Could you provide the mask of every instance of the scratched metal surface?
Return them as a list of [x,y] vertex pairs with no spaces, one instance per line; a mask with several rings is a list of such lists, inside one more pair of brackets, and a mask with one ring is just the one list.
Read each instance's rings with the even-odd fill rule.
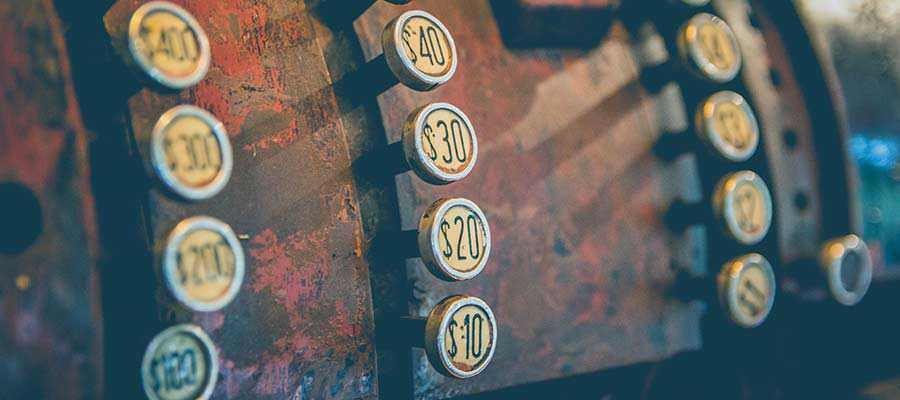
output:
[[[87,136],[74,95],[61,22],[51,1],[24,0],[0,3],[0,128],[0,182],[23,184],[35,194],[42,208],[43,230],[30,247],[14,255],[0,255],[0,399],[44,398],[65,399],[102,398],[102,341],[98,283],[96,267],[96,229],[92,197],[89,189],[87,161]],[[2,225],[7,230],[21,228],[9,224],[8,213]],[[19,207],[20,203],[4,203],[4,207]]]
[[[704,249],[695,236],[675,237],[660,223],[661,211],[675,195],[690,197],[695,190],[691,160],[675,165],[658,163],[649,150],[673,116],[637,83],[638,55],[621,27],[614,27],[602,43],[589,50],[537,49],[517,52],[505,48],[490,2],[469,0],[463,8],[449,2],[422,0],[408,7],[426,10],[441,19],[454,35],[460,54],[459,71],[448,84],[430,93],[418,93],[398,86],[378,98],[385,129],[391,142],[399,140],[399,129],[409,111],[429,101],[450,101],[470,115],[478,133],[480,151],[478,164],[466,180],[443,187],[429,186],[408,173],[396,179],[403,227],[411,230],[425,207],[440,196],[464,196],[476,202],[487,214],[493,238],[491,258],[481,276],[464,283],[443,283],[428,274],[418,259],[409,261],[407,270],[412,287],[409,297],[409,312],[423,316],[444,296],[456,293],[476,295],[490,303],[499,321],[498,349],[492,365],[481,375],[465,381],[448,380],[433,371],[420,351],[413,352],[414,385],[416,398],[444,398],[662,358],[700,345],[698,304],[679,302],[664,293],[674,278],[674,258],[682,254],[702,264]],[[379,38],[384,24],[406,8],[378,3],[355,24],[367,59],[381,53]]]
[[[194,15],[206,31],[212,46],[212,63],[209,74],[198,86],[178,94],[164,95],[144,88],[129,100],[130,127],[138,141],[145,139],[157,117],[174,104],[191,103],[209,110],[224,123],[235,149],[235,171],[226,189],[210,201],[188,204],[170,199],[151,188],[143,202],[150,242],[159,243],[171,228],[184,217],[201,214],[212,215],[230,224],[237,234],[250,236],[243,242],[248,264],[245,280],[234,302],[219,312],[205,314],[177,311],[160,288],[155,294],[161,305],[160,318],[163,322],[192,321],[204,327],[219,349],[220,375],[213,399],[368,398],[377,396],[371,295],[360,216],[350,164],[348,139],[333,90],[329,63],[344,58],[340,44],[334,44],[331,32],[314,19],[302,1],[229,0],[209,2],[177,1]],[[118,1],[103,18],[112,37],[121,37],[129,16],[141,1]],[[128,365],[136,374],[139,366]]]

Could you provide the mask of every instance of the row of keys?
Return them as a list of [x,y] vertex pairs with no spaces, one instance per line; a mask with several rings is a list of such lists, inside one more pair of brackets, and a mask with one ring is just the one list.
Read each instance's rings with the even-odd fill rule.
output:
[[[430,362],[437,370],[448,376],[460,379],[476,376],[486,368],[493,356],[497,341],[497,324],[493,312],[483,300],[469,296],[452,296],[444,299],[435,306],[427,318],[410,319],[421,339],[414,341],[413,346],[423,347]],[[206,399],[211,396],[218,377],[218,355],[212,340],[201,327],[190,324],[180,324],[162,331],[148,345],[143,358],[141,372],[145,394],[150,400]]]
[[[230,140],[222,123],[206,110],[191,105],[182,105],[171,109],[161,116],[153,129],[149,144],[149,161],[148,169],[167,191],[183,199],[196,201],[209,199],[219,193],[226,185],[230,178],[233,166],[233,155]],[[402,162],[424,181],[435,184],[445,184],[458,181],[466,177],[475,166],[478,152],[477,136],[470,120],[460,109],[448,103],[434,103],[420,108],[412,113],[404,124],[402,145]]]
[[[208,37],[194,17],[181,7],[162,1],[151,1],[136,10],[131,19],[128,30],[126,63],[139,73],[142,79],[162,88],[178,90],[194,86],[205,77],[211,62],[211,51]],[[393,83],[401,83],[413,89],[423,91],[431,90],[449,81],[456,72],[458,60],[457,50],[452,36],[440,20],[425,11],[414,10],[403,13],[386,26],[383,36],[383,64],[374,63],[381,74],[388,73],[393,76]]]
[[[657,146],[658,153],[670,159],[691,149],[702,147],[706,153],[721,161],[732,163],[749,161],[758,150],[760,138],[759,126],[752,109],[744,97],[733,91],[723,90],[714,93],[700,102],[694,115],[694,135],[682,134],[667,134]],[[773,204],[768,186],[756,172],[749,170],[741,170],[727,174],[719,179],[711,194],[711,204],[718,231],[742,246],[753,246],[762,242],[771,228],[773,216]],[[679,27],[675,43],[682,65],[694,77],[711,84],[725,84],[735,79],[741,70],[742,58],[737,38],[726,22],[711,14],[698,12]],[[734,324],[747,328],[758,326],[767,318],[774,304],[776,287],[774,270],[766,257],[758,253],[750,253],[730,259],[721,268],[716,280],[718,297],[721,308]],[[689,215],[705,215],[696,205],[692,207],[673,207],[673,212]],[[687,6],[703,6],[707,2],[684,1]]]
[[[697,108],[694,121],[696,140],[714,157],[727,162],[743,162],[749,160],[758,149],[760,138],[759,125],[749,104],[740,94],[730,91],[720,91],[706,98]],[[764,181],[753,171],[745,170],[728,174],[719,181],[712,194],[712,208],[721,231],[736,242],[746,246],[756,245],[764,239],[771,226],[773,215],[771,195]],[[679,28],[676,44],[682,62],[693,76],[711,83],[727,83],[736,77],[741,68],[742,58],[737,39],[727,23],[712,14],[700,13],[691,18]],[[746,328],[758,326],[766,319],[774,304],[776,281],[772,265],[762,254],[752,253],[734,258],[723,265],[716,280],[720,305],[732,322]],[[808,260],[808,264],[818,264],[819,281],[823,280],[831,297],[840,304],[852,306],[861,300],[870,286],[873,264],[865,243],[855,235],[847,235],[823,243],[818,260]],[[665,137],[657,148],[664,157],[670,159],[695,147],[686,134],[670,134]],[[698,4],[683,0],[688,6],[701,6],[707,3]]]
[[[154,126],[148,142],[145,162],[147,169],[166,191],[184,200],[196,201],[209,199],[222,191],[229,181],[233,167],[233,153],[229,137],[222,123],[207,111],[193,105],[179,105],[162,114]],[[181,221],[168,235],[159,255],[161,275],[172,296],[189,309],[201,312],[217,311],[227,305],[239,291],[245,271],[243,250],[234,232],[227,224],[212,217],[198,216]],[[144,4],[133,13],[128,30],[128,43],[132,62],[157,83],[171,89],[181,89],[194,85],[204,78],[210,63],[210,48],[208,39],[197,21],[185,9],[167,2],[155,1]]]
[[[231,143],[223,124],[207,111],[193,105],[181,105],[171,109],[160,116],[150,135],[145,163],[147,169],[166,191],[184,200],[197,201],[209,199],[222,191],[229,181],[233,166],[233,156]],[[212,312],[222,309],[234,299],[240,289],[245,274],[245,258],[241,244],[229,225],[212,217],[196,216],[180,222],[168,235],[158,254],[160,274],[172,297],[188,309],[199,312]],[[167,89],[178,90],[194,86],[205,77],[211,60],[209,40],[198,22],[184,9],[168,2],[156,1],[144,4],[133,13],[128,30],[128,51],[131,57],[125,57],[127,63],[142,73],[152,84]],[[218,357],[213,342],[201,328],[190,324],[183,324],[168,328],[156,336],[147,347],[142,364],[142,382],[147,398],[154,400],[187,399],[206,399],[211,396],[218,374]]]
[[[422,215],[415,234],[419,256],[432,274],[442,280],[459,281],[472,279],[479,275],[486,265],[491,251],[491,237],[488,222],[482,210],[472,201],[461,197],[436,200]],[[491,309],[483,300],[470,296],[457,295],[446,298],[435,306],[427,319],[413,318],[424,331],[424,347],[429,361],[436,370],[447,376],[459,379],[474,377],[483,371],[492,360],[496,344],[497,324]],[[401,145],[408,166],[425,182],[442,185],[458,181],[466,177],[475,166],[478,150],[477,138],[471,121],[459,108],[446,103],[434,103],[411,112],[404,125]],[[388,24],[383,35],[384,59],[388,67],[401,83],[415,90],[430,90],[450,80],[457,69],[457,53],[452,35],[438,19],[423,11],[408,11]]]
[[[770,230],[774,213],[770,190],[761,177],[753,171],[743,170],[724,176],[716,186],[712,195],[713,210],[722,230],[730,237],[742,245],[751,246],[762,242]],[[730,91],[719,91],[699,105],[695,117],[695,128],[701,140],[712,153],[720,159],[730,162],[741,162],[749,160],[757,150],[759,141],[759,127],[754,114],[748,103],[740,94]],[[756,327],[764,322],[774,305],[776,289],[775,273],[767,258],[756,252],[731,259],[723,265],[716,280],[720,304],[733,323],[745,328]],[[711,14],[701,13],[694,16],[681,27],[677,40],[677,45],[681,58],[692,60],[686,64],[691,72],[714,83],[726,83],[734,79],[741,69],[742,58],[737,39],[726,22]]]

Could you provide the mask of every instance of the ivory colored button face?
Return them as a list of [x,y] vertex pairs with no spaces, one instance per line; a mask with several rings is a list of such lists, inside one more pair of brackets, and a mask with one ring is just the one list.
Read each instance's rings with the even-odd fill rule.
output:
[[129,50],[134,63],[147,75],[159,84],[172,89],[180,89],[192,86],[205,77],[210,63],[210,46],[206,34],[194,18],[184,9],[171,3],[162,1],[154,1],[145,4],[135,11],[129,24],[128,37]]
[[819,260],[827,281],[830,294],[838,303],[848,306],[852,306],[858,303],[865,295],[871,282],[873,269],[873,264],[869,250],[865,243],[857,235],[849,235],[826,242],[821,248]]
[[418,242],[423,261],[432,273],[441,279],[455,281],[471,279],[478,275],[486,265],[490,252],[490,233],[487,220],[480,208],[471,201],[462,198],[440,199],[432,204],[420,219],[418,237]]
[[476,376],[484,370],[492,359],[496,345],[497,327],[493,313],[486,303],[479,298],[468,296],[452,296],[445,299],[434,308],[427,319],[425,337],[426,353],[432,366],[444,375],[462,379]]
[[731,260],[723,266],[717,280],[720,300],[723,308],[733,322],[742,327],[750,328],[760,325],[769,314],[774,303],[775,289],[775,279],[771,265],[763,256],[754,253]]
[[232,169],[232,148],[222,123],[205,110],[192,106],[184,105],[173,108],[160,117],[152,133],[150,145],[150,153],[153,169],[158,177],[170,191],[188,200],[202,200],[210,198],[221,191],[229,180]]
[[751,245],[758,243],[765,237],[771,226],[773,210],[770,193],[766,185],[758,175],[751,171],[740,171],[726,176],[719,182],[714,193],[713,204],[715,213],[727,234],[742,244]]
[[681,27],[677,42],[680,55],[682,59],[688,66],[690,70],[702,77],[718,83],[722,83],[732,80],[740,70],[742,60],[739,45],[732,31],[726,22],[715,16],[705,13],[700,13],[693,17]]
[[156,336],[147,347],[142,361],[142,378],[144,391],[150,400],[204,400],[209,398],[216,383],[218,370],[217,358],[213,343],[200,327],[188,324],[182,324],[167,329]]
[[176,299],[194,311],[209,312],[219,310],[228,304],[236,295],[240,288],[244,276],[245,262],[242,248],[231,228],[221,221],[208,217],[193,217],[179,223],[168,237],[163,256],[163,274],[168,287]]
[[696,119],[697,133],[701,140],[717,155],[729,161],[739,162],[748,160],[757,150],[759,141],[759,128],[754,114],[744,98],[735,92],[723,91],[710,96],[698,109]]
[[404,151],[408,162],[413,170],[421,179],[434,184],[446,184],[460,180],[467,176],[474,166],[477,158],[477,139],[474,128],[466,115],[456,107],[447,103],[434,103],[419,109],[412,113],[405,124],[403,136]]
[[444,25],[435,17],[425,11],[407,11],[388,24],[383,37],[384,54],[388,65],[400,82],[416,90],[429,90],[448,81],[454,75],[457,65],[457,55],[454,40]]

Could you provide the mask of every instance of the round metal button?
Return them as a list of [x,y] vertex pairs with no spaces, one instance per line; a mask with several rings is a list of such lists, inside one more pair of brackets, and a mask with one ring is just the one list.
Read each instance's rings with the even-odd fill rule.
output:
[[819,257],[820,265],[825,275],[830,294],[838,303],[848,306],[852,306],[860,302],[867,292],[872,279],[873,264],[870,252],[863,240],[857,236],[852,234],[828,241],[822,246]]
[[226,185],[231,175],[233,163],[232,149],[229,138],[222,123],[208,112],[195,106],[183,105],[171,109],[161,116],[154,127],[150,140],[150,158],[152,170],[166,188],[175,194],[187,200],[201,200],[208,199],[220,192]]
[[235,234],[227,224],[211,217],[199,216],[186,219],[177,225],[168,236],[162,256],[162,272],[168,288],[175,298],[190,309],[202,312],[216,311],[226,306],[235,297],[241,286],[245,270],[245,262],[243,250]]
[[200,327],[188,323],[171,327],[158,334],[149,344],[144,355],[142,365],[142,381],[145,394],[150,400],[206,400],[211,396],[217,379],[218,369],[217,353],[210,338]]
[[427,12],[417,10],[405,12],[393,20],[386,26],[382,39],[385,58],[388,66],[401,83],[415,90],[424,91],[430,90],[450,80],[455,73],[457,66],[457,54],[454,40],[445,26],[435,17]]
[[163,1],[152,1],[141,6],[133,13],[128,30],[128,44],[132,63],[155,82],[165,87],[173,89],[183,89],[194,85],[204,78],[209,68],[210,60],[210,45],[206,34],[191,14],[177,5]]
[[437,200],[425,211],[420,220],[417,241],[424,264],[438,278],[449,281],[458,281],[472,279],[484,269],[490,254],[491,240],[488,222],[482,210],[472,201],[461,198]]
[[468,117],[459,108],[447,103],[433,103],[414,111],[405,122],[403,133],[403,141],[404,151],[408,164],[419,177],[427,182],[435,184],[446,184],[458,181],[466,177],[475,166],[478,147],[475,131]]
[[733,32],[726,22],[713,15],[701,12],[693,17],[681,27],[677,40],[678,50],[683,61],[691,71],[701,77],[717,83],[723,83],[732,80],[739,72],[742,61],[739,45]]
[[700,7],[709,4],[710,0],[682,0],[682,2],[689,6],[696,7]]
[[753,253],[732,260],[724,264],[717,278],[717,282],[720,302],[724,311],[735,324],[747,328],[755,327],[761,324],[768,316],[773,306],[776,289],[775,279],[772,267],[766,258],[759,254]]
[[746,100],[740,95],[731,91],[721,91],[711,96],[699,106],[696,115],[696,124],[697,134],[703,143],[711,149],[713,153],[728,161],[739,162],[748,160],[757,151],[759,140],[759,127],[754,114]]
[[483,371],[491,362],[497,342],[497,324],[490,307],[482,300],[476,297],[456,295],[446,298],[436,305],[427,318],[425,333],[425,348],[429,361],[435,369],[447,376],[462,379],[474,377]]
[[739,171],[726,176],[719,181],[713,196],[713,206],[715,214],[727,234],[740,243],[746,245],[758,244],[767,234],[771,226],[773,214],[773,207],[770,193],[764,181],[755,173],[751,171]]

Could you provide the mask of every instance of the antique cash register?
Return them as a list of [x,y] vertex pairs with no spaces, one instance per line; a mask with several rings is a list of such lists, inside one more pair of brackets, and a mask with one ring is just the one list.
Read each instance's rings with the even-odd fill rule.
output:
[[900,42],[900,4],[888,0],[3,0],[0,11],[0,399],[117,399],[186,400],[227,399],[900,399],[900,325],[893,320],[900,295]]

